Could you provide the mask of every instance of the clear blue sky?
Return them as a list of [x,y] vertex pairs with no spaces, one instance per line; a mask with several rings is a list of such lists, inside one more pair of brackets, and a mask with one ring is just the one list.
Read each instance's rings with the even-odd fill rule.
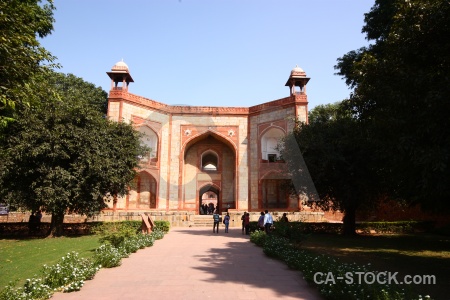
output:
[[124,59],[135,82],[130,84],[130,92],[148,98],[169,104],[178,104],[212,106],[250,106],[289,96],[289,89],[284,85],[292,69],[297,65],[304,69],[311,79],[307,86],[310,109],[319,104],[333,103],[348,98],[350,91],[344,81],[335,74],[334,66],[338,57],[368,44],[361,30],[364,23],[364,16],[374,4],[374,0],[315,0],[277,1],[229,0],[225,1],[175,0],[148,1],[144,0],[54,0],[56,6],[54,32],[42,40],[43,46],[57,57],[64,73],[71,73],[108,91],[110,87],[110,80],[106,74],[117,61]]

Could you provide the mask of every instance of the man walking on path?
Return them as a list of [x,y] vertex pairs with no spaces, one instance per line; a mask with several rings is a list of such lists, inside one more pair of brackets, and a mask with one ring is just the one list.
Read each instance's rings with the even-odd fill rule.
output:
[[[214,223],[213,226],[213,233],[217,233],[218,233],[220,220],[220,216],[217,209],[216,211],[215,209],[213,216]],[[217,232],[215,230],[217,227]]]
[[269,210],[265,210],[264,221],[264,225],[266,234],[270,234],[270,229],[273,224],[273,219],[271,215],[268,211]]
[[245,230],[244,219],[245,217],[247,212],[243,212],[245,213],[241,216],[242,226],[242,233],[244,236],[244,228]]

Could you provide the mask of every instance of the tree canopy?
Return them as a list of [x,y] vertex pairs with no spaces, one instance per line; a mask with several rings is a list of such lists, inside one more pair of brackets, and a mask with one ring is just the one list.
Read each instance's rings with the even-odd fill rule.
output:
[[[309,124],[300,124],[293,133],[321,200],[317,204],[324,208],[338,209],[344,212],[344,233],[352,233],[356,210],[369,205],[380,195],[405,200],[411,204],[420,203],[422,207],[441,212],[450,209],[450,167],[450,126],[447,112],[450,108],[449,93],[450,53],[450,2],[443,0],[376,0],[374,5],[366,15],[363,30],[371,45],[349,52],[340,58],[335,67],[352,90],[350,98],[339,104],[315,107],[309,114]],[[295,147],[286,147],[284,156],[294,177],[298,172],[298,161],[289,158],[295,157]]]
[[56,59],[46,50],[40,44],[37,37],[42,38],[52,33],[54,20],[53,15],[54,6],[51,0],[45,1],[43,5],[40,0],[0,0],[0,127],[4,127],[10,121],[14,119],[14,111],[20,108],[34,104],[38,101],[36,85],[34,81],[39,78],[38,74],[44,74],[50,71],[50,69],[57,66],[51,63]]
[[140,135],[130,124],[113,122],[106,119],[103,113],[102,103],[106,102],[106,92],[72,75],[54,73],[47,84],[57,91],[59,99],[42,99],[40,106],[27,108],[18,113],[20,117],[9,125],[2,144],[3,162],[0,168],[0,195],[9,203],[19,208],[34,210],[40,209],[52,214],[52,233],[60,236],[64,214],[68,212],[83,214],[90,216],[105,208],[105,196],[109,194],[114,196],[126,194],[130,183],[134,180],[139,161],[137,157],[147,150],[140,145]]
[[372,42],[370,46],[349,52],[339,59],[336,68],[349,86],[353,89],[348,106],[353,115],[365,125],[375,145],[372,155],[378,157],[378,164],[383,174],[386,186],[392,197],[399,197],[412,203],[419,203],[425,208],[440,211],[449,210],[450,186],[450,118],[448,117],[450,88],[450,3],[446,0],[376,0],[375,4],[365,16],[365,24],[363,30],[368,40]]
[[[344,234],[355,234],[355,221],[357,209],[370,206],[372,200],[378,192],[376,174],[370,154],[371,148],[370,143],[365,132],[357,120],[348,113],[342,103],[319,105],[309,112],[309,124],[299,123],[292,133],[286,137],[282,149],[282,155],[288,165],[288,167],[294,178],[304,177],[306,167],[314,183],[315,189],[296,191],[306,193],[309,198],[314,197],[311,193],[317,191],[319,199],[314,204],[325,210],[329,209],[342,211],[344,215]],[[303,159],[306,164],[299,168],[299,164]],[[285,142],[290,139],[295,140],[295,144]]]

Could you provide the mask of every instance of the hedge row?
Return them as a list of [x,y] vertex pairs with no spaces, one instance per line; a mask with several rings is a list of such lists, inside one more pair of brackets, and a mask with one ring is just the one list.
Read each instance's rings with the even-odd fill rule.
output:
[[434,223],[431,221],[398,221],[394,222],[364,222],[356,224],[356,228],[363,233],[372,233],[373,230],[376,233],[403,233],[426,232],[431,232],[434,228]]
[[[358,232],[367,234],[374,233],[402,233],[425,232],[431,232],[434,228],[434,223],[430,221],[397,221],[395,222],[361,222],[356,224],[356,229]],[[334,223],[320,222],[316,223],[304,222],[292,222],[288,223],[291,229],[297,229],[301,232],[306,234],[311,233],[328,233],[337,234],[341,233],[343,227],[342,223]],[[258,229],[257,222],[250,222],[250,231],[253,232]],[[275,222],[274,226],[285,225],[286,223]]]
[[[99,222],[77,223],[64,223],[64,235],[68,236],[79,235],[87,235],[93,233],[93,229],[96,228],[102,224],[110,223],[111,224],[124,224],[121,226],[128,226],[134,228],[135,230],[139,230],[141,226],[142,222],[140,221],[122,221],[120,222]],[[0,223],[0,237],[21,237],[30,235],[28,225],[28,223],[24,222],[19,222],[15,223]],[[32,236],[45,236],[49,229],[51,223],[40,223],[39,228]],[[169,231],[170,225],[170,221],[155,221],[155,225],[156,229],[160,229],[166,233]]]

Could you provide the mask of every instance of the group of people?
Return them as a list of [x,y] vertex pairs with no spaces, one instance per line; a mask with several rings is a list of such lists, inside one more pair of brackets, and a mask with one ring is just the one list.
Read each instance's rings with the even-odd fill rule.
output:
[[[266,210],[260,213],[260,216],[258,220],[258,229],[265,231],[266,234],[270,234],[273,223],[273,216],[268,212],[270,211]],[[245,211],[241,218],[242,224],[242,234],[249,235],[250,233],[250,214]],[[218,210],[215,210],[213,216],[214,223],[213,228],[213,233],[218,233],[219,229],[219,225],[221,220]],[[225,224],[225,233],[228,233],[229,226],[230,220],[230,216],[228,212],[227,212],[222,222]],[[289,222],[288,218],[286,213],[284,213],[280,220],[282,222]]]
[[210,204],[202,204],[200,207],[200,214],[204,215],[208,215],[212,214],[219,209],[217,205],[215,208],[213,203],[208,203]]
[[[259,230],[262,230],[266,232],[266,234],[270,234],[271,229],[273,225],[273,218],[271,214],[270,214],[268,210],[263,211],[260,214],[257,225]],[[249,217],[249,213],[245,212],[244,211],[244,215],[241,217],[242,221],[242,234],[244,234],[248,235],[249,233],[249,224],[250,222]],[[287,220],[286,212],[285,214],[284,212],[283,217]]]
[[[270,234],[271,229],[273,225],[273,219],[272,215],[267,211],[269,210],[265,210],[265,211],[260,213],[260,216],[258,220],[258,228],[266,232],[266,234]],[[287,218],[286,213],[285,214],[284,212],[283,217],[285,217],[287,221]]]
[[[213,228],[213,233],[219,233],[220,216],[218,210],[215,210],[213,216],[214,223]],[[230,216],[228,211],[223,219],[223,222],[225,226],[225,233],[228,233],[230,220]]]
[[250,218],[250,214],[248,212],[244,212],[243,216],[241,217],[242,223],[242,234],[244,234],[244,230],[246,235],[249,235],[249,230]]

